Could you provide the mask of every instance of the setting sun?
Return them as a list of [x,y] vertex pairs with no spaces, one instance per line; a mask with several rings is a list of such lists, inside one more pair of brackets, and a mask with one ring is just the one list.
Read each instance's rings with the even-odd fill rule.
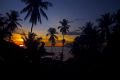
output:
[[[24,43],[21,35],[19,34],[13,34],[12,39],[13,42],[21,47],[24,46]],[[50,38],[45,36],[44,36],[40,36],[42,37],[42,41],[45,42],[45,46],[51,46],[51,44],[48,39]],[[75,37],[73,36],[66,35],[65,37],[66,43],[73,42]],[[61,43],[62,39],[62,35],[57,35],[59,36],[57,40],[56,41],[56,45],[54,46],[62,46],[62,41]]]
[[[120,0],[0,0],[0,64],[4,65],[5,64],[18,64],[22,65],[27,64],[36,64],[40,65],[39,69],[35,69],[41,72],[50,72],[57,71],[66,72],[74,73],[79,72],[77,73],[84,74],[87,78],[87,74],[95,73],[101,77],[98,73],[102,74],[105,73],[104,77],[108,74],[116,73],[117,67],[114,63],[119,63],[120,44]],[[52,75],[53,78],[57,76]]]

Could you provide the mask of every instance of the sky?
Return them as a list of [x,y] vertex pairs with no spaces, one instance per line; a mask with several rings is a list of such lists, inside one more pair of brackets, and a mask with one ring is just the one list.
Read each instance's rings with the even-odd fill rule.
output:
[[[60,21],[65,18],[66,19],[71,20],[69,21],[73,21],[75,22],[69,24],[71,25],[70,31],[74,31],[75,30],[79,27],[84,25],[86,22],[91,21],[95,22],[96,19],[100,17],[100,15],[105,14],[103,13],[118,11],[116,10],[120,9],[120,0],[46,0],[49,1],[53,4],[53,7],[50,7],[46,12],[48,16],[48,21],[43,18],[42,19],[42,24],[39,24],[39,23],[35,26],[34,27],[33,31],[37,33],[39,35],[46,35],[47,31],[50,27],[54,27],[56,28],[60,25],[59,22]],[[19,11],[23,9],[25,7],[24,3],[21,2],[21,0],[0,0],[0,13],[4,14],[5,13],[11,10],[15,10]],[[26,21],[22,20],[24,21],[20,22],[25,30],[28,31],[30,31],[31,24],[28,20]],[[21,18],[24,19],[25,14],[21,14]],[[73,20],[77,20],[75,21]]]

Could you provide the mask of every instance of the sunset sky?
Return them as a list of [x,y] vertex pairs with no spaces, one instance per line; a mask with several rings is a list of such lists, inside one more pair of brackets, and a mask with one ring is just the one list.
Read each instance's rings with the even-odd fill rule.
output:
[[[70,23],[71,27],[70,31],[74,31],[79,27],[85,24],[85,22],[89,21],[93,21],[94,22],[98,17],[99,19],[100,15],[106,13],[106,11],[108,12],[112,12],[117,10],[120,9],[120,0],[46,0],[49,1],[52,3],[53,3],[53,7],[50,7],[46,12],[48,16],[49,20],[48,21],[43,18],[42,19],[42,24],[39,24],[39,22],[36,26],[35,25],[33,30],[38,36],[42,36],[45,42],[46,40],[44,39],[47,39],[45,35],[47,34],[47,30],[51,27],[55,27],[56,28],[60,25],[59,22],[61,20],[64,18],[69,20],[71,21],[78,20],[73,23]],[[15,10],[19,11],[23,9],[25,7],[24,3],[21,2],[21,0],[0,0],[0,13],[4,14],[5,13],[11,10]],[[29,21],[24,21],[20,22],[22,24],[23,28],[25,31],[26,32],[30,31],[31,23],[27,22]],[[22,41],[21,36],[19,34],[14,34],[13,39],[18,43]],[[74,37],[73,35],[77,35],[74,33],[71,34],[66,36],[66,39],[68,42],[73,41]],[[27,14],[21,14],[21,19],[24,19],[24,16]],[[59,38],[58,43],[62,38],[60,37]],[[21,31],[19,29],[18,33]],[[61,36],[60,33],[58,36]]]

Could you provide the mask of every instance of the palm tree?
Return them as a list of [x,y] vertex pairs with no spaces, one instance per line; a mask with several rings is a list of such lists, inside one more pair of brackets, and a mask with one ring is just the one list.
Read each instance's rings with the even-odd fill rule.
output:
[[4,20],[3,22],[4,16],[3,18],[2,14],[0,14],[0,29],[4,27]]
[[59,38],[54,34],[58,34],[55,28],[49,28],[48,30],[48,34],[45,36],[49,36],[50,35],[49,41],[51,42],[51,52],[54,45],[55,47],[56,42],[56,38],[57,39]]
[[24,44],[27,48],[31,50],[34,49],[35,45],[34,47],[35,37],[38,36],[34,33],[29,32],[27,37],[24,31],[23,33],[23,38],[22,36],[24,43]]
[[[93,55],[94,55],[98,48],[99,41],[99,37],[98,32],[95,27],[94,25],[95,24],[91,22],[87,22],[83,27],[82,30],[82,34],[81,32],[80,36],[76,37],[74,41],[72,46],[71,51],[75,58],[76,59],[80,60],[81,58],[82,60],[83,55],[85,57],[86,55],[88,59],[88,55],[92,56]],[[90,54],[88,54],[89,52]]]
[[7,17],[2,15],[1,13],[0,15],[0,37],[3,41],[4,38],[9,37],[11,33],[9,31],[7,27],[8,25]]
[[110,13],[105,13],[107,14],[102,15],[100,19],[96,20],[99,22],[99,26],[101,29],[101,34],[103,38],[103,40],[108,40],[108,39],[110,35],[110,30],[109,29],[113,22],[113,18]]
[[115,25],[113,29],[114,31],[118,31],[119,33],[120,29],[120,11],[119,9],[115,15],[114,13],[114,19]]
[[22,0],[22,3],[23,1],[26,5],[26,7],[20,12],[23,13],[27,13],[26,17],[25,15],[25,21],[29,16],[30,18],[29,22],[32,23],[31,30],[31,34],[33,31],[33,26],[37,24],[37,22],[43,23],[42,22],[41,18],[42,16],[45,17],[48,21],[48,18],[45,12],[43,11],[46,10],[47,10],[49,6],[52,6],[52,3],[46,1],[40,0]]
[[7,14],[6,12],[7,20],[7,27],[6,27],[9,33],[10,33],[10,38],[12,34],[15,30],[16,28],[17,30],[18,26],[22,27],[22,26],[19,22],[19,21],[23,21],[19,18],[19,13],[16,11],[13,10],[9,12]]
[[2,14],[0,14],[0,30],[3,30],[5,28],[5,24],[6,22],[5,17],[2,16]]
[[67,33],[68,32],[69,32],[70,25],[67,24],[70,23],[68,20],[64,19],[63,20],[59,22],[59,23],[62,25],[57,28],[60,29],[60,33],[61,32],[63,36],[62,45],[63,43],[62,50],[62,55],[64,51],[65,38],[64,38]]
[[4,35],[4,29],[5,25],[4,18],[1,13],[0,16],[0,40],[3,39]]
[[118,10],[116,14],[114,16],[114,21],[118,24],[120,25],[120,10]]
[[[95,25],[94,27],[94,23],[90,22],[87,22],[85,26],[83,27],[85,27],[82,34],[83,34],[84,38],[86,38],[86,39],[82,41],[84,42],[89,46],[90,45],[92,49],[93,44],[94,45],[97,45],[98,41],[99,43],[99,39],[98,30],[97,32]],[[82,38],[82,35],[81,36]]]

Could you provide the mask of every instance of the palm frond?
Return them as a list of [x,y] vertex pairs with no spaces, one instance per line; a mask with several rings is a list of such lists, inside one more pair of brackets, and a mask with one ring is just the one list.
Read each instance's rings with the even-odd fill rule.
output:
[[28,5],[19,12],[22,13],[23,13],[28,11],[32,9],[31,5]]
[[26,20],[30,15],[31,13],[31,9],[29,9],[27,13],[27,14],[24,19]]
[[16,19],[19,21],[24,21],[21,19]]
[[55,35],[53,36],[57,39],[59,38]]
[[23,26],[19,23],[17,21],[16,24],[20,26],[21,27]]
[[43,10],[44,9],[40,9],[41,12],[44,17],[48,20],[48,18],[46,14]]
[[62,26],[58,26],[58,29],[62,28]]
[[12,17],[10,15],[7,11],[6,15],[10,18]]

